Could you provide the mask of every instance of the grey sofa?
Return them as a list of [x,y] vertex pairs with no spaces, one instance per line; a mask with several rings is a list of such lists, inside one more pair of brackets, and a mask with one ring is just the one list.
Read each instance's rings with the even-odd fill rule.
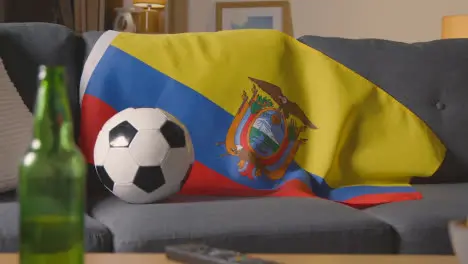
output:
[[[415,254],[452,254],[447,229],[448,221],[468,216],[468,95],[468,40],[440,40],[426,43],[406,44],[383,40],[355,40],[309,36],[303,36],[300,40],[342,63],[382,87],[422,118],[439,136],[449,150],[445,161],[438,174],[429,179],[414,178],[415,187],[425,196],[423,200],[392,203],[359,210],[321,199],[287,198],[181,197],[169,203],[142,205],[127,205],[104,190],[91,169],[88,178],[86,233],[87,250],[95,252],[161,252],[165,245],[193,241],[248,252],[311,253]],[[63,64],[67,66],[69,94],[75,120],[79,120],[78,86],[82,67],[87,54],[99,36],[100,32],[90,32],[78,37],[68,29],[58,25],[39,23],[24,24],[0,24],[0,56],[4,61],[10,76],[30,110],[35,102],[37,64]],[[0,252],[9,252],[18,250],[18,209],[14,193],[0,194]],[[78,136],[79,125],[77,121],[76,128]]]

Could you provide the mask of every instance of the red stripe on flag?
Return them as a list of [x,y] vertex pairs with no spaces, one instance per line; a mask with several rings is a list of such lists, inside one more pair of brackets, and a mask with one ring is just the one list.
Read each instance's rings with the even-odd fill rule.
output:
[[391,193],[373,194],[361,195],[347,200],[340,203],[342,203],[351,206],[355,208],[364,208],[381,204],[389,203],[394,202],[398,202],[412,200],[419,200],[423,198],[421,192],[408,192],[404,193]]
[[282,186],[272,193],[271,194],[270,196],[277,197],[317,197],[310,189],[305,183],[300,180],[296,179],[291,179],[293,180],[286,181]]
[[82,151],[88,163],[94,164],[94,148],[97,137],[100,131],[103,126],[111,117],[118,112],[109,105],[100,99],[94,96],[87,94],[85,94],[83,98],[82,105],[81,114],[80,135],[79,144]]
[[193,165],[189,178],[180,192],[180,194],[187,195],[227,196],[262,196],[285,197],[315,197],[306,184],[299,180],[294,179],[286,182],[279,188],[276,190],[257,190],[238,183],[209,168],[201,163],[196,161]]
[[196,160],[192,167],[192,170],[188,179],[180,193],[186,195],[198,195],[221,196],[253,196],[266,195],[272,192],[271,190],[256,190],[235,182],[211,169]]

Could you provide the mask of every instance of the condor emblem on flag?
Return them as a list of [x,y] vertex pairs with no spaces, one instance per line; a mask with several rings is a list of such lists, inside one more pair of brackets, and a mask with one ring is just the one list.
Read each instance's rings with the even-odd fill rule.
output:
[[[237,164],[240,174],[249,178],[254,179],[263,175],[272,180],[277,180],[282,178],[293,160],[296,153],[301,145],[307,142],[307,138],[301,138],[301,133],[308,129],[316,129],[316,127],[308,118],[299,106],[282,94],[281,88],[273,84],[250,77],[249,79],[253,82],[252,93],[250,98],[244,90],[242,96],[242,103],[238,110],[230,127],[225,142],[219,142],[218,145],[224,144],[228,155],[236,156],[240,159]],[[259,95],[258,88],[267,95]],[[302,124],[297,124],[296,119],[298,119]]]

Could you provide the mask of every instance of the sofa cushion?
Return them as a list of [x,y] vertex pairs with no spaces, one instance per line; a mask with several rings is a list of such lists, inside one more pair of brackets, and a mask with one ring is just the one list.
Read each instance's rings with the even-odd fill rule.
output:
[[[17,252],[19,248],[19,205],[16,201],[14,192],[4,194],[0,195],[0,252]],[[85,216],[85,241],[86,251],[91,252],[112,252],[112,236],[108,229],[102,224],[96,220],[88,216]]]
[[448,232],[448,221],[464,219],[468,216],[468,183],[461,183],[459,184],[415,185],[416,189],[423,194],[424,199],[420,200],[400,202],[377,206],[364,210],[369,214],[391,225],[397,234],[398,242],[398,252],[404,254],[453,254]]
[[128,204],[113,196],[107,198],[96,204],[90,214],[108,227],[114,235],[114,248],[116,252],[162,252],[165,245],[190,242],[206,243],[213,246],[248,252],[284,253],[394,253],[392,230],[388,225],[358,210],[336,203],[316,198],[224,198],[220,201],[213,198],[180,198],[167,203],[153,204]]
[[467,113],[468,87],[468,40],[464,39],[452,39],[410,44],[386,40],[370,39],[347,39],[331,37],[303,36],[298,40],[320,51],[371,81],[391,95],[421,118],[440,138],[450,152],[443,165],[444,174],[439,173],[434,176],[419,182],[432,183],[468,181],[468,141],[464,139],[468,133],[468,115],[459,113]]
[[31,141],[33,120],[32,115],[22,100],[17,90],[12,83],[5,69],[1,57],[0,60],[0,116],[1,124],[0,135],[0,192],[9,191],[15,189],[18,181],[18,163],[24,155],[24,153]]

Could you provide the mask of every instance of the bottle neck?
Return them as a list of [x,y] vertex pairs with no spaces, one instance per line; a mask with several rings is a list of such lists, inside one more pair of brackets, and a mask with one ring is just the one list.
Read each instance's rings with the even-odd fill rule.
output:
[[63,67],[49,67],[41,66],[39,69],[39,85],[35,107],[33,133],[34,138],[32,147],[44,150],[53,150],[70,149],[74,148],[73,122],[71,116],[65,82],[65,72]]

